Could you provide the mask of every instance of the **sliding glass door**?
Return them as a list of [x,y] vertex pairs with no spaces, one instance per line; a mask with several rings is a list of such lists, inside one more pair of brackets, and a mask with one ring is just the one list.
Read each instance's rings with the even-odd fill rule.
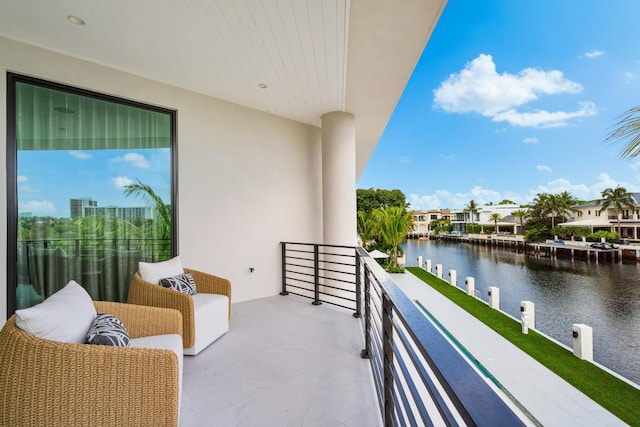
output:
[[8,264],[9,312],[36,304],[72,280],[82,284],[95,300],[126,301],[129,282],[140,261],[155,261],[167,259],[174,255],[176,246],[175,111],[164,109],[14,74],[8,74],[7,168],[8,180]]

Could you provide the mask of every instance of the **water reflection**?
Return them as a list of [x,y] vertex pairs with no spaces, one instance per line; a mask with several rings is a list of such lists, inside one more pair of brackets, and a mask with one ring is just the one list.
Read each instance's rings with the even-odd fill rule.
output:
[[536,317],[536,328],[572,348],[572,323],[583,323],[593,328],[595,361],[640,384],[640,266],[636,263],[598,263],[581,260],[557,260],[533,257],[507,249],[459,243],[413,240],[403,244],[408,265],[417,265],[417,256],[432,260],[434,270],[436,264],[442,264],[445,279],[449,270],[456,270],[459,287],[464,288],[464,277],[475,277],[475,286],[483,300],[488,301],[488,287],[493,286],[500,288],[500,309],[519,319],[520,301],[528,300],[535,303]]

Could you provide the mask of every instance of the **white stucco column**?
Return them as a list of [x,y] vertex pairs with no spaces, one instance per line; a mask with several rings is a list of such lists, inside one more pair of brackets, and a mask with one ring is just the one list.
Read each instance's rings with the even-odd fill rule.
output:
[[351,113],[337,112],[331,112],[322,116],[322,169],[323,201],[323,243],[353,246],[357,245],[356,214],[356,150],[354,117]]

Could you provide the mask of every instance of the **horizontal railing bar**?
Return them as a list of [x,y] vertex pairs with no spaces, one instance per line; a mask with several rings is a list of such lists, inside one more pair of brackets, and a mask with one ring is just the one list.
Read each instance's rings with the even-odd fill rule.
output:
[[[323,271],[328,271],[332,273],[336,273],[345,274],[348,276],[355,276],[357,272],[353,271],[348,271],[336,270],[332,270],[329,268],[320,267],[318,270]],[[354,284],[356,283],[354,282],[350,282]]]
[[322,295],[329,296],[333,298],[336,298],[353,302],[355,302],[355,300],[346,297],[330,294],[331,293],[321,292],[323,291],[319,292]]
[[[283,265],[288,266],[290,266],[299,267],[307,269],[313,269],[313,265],[308,265],[292,263],[286,263]],[[313,260],[312,259],[306,260],[306,259],[304,260],[313,262]]]
[[310,289],[295,285],[287,283],[287,287],[288,286],[299,289],[306,290],[312,292],[313,292],[313,289]]
[[291,242],[280,242],[286,245],[302,245],[309,246],[330,247],[339,248],[350,249],[354,249],[355,251],[356,247],[354,246],[337,245],[327,244],[315,244],[311,243]]
[[343,308],[349,310],[354,310],[354,307],[351,307],[343,305],[333,302],[325,300],[322,300],[323,303],[325,303]]
[[[422,364],[417,362],[419,359],[413,348],[410,344],[405,334],[397,328],[394,328],[403,344],[405,351],[410,354],[410,359],[414,367],[418,372],[423,384],[426,388],[435,404],[443,419],[451,421],[455,420],[447,405],[437,389],[435,384]],[[397,346],[394,342],[394,351],[397,351]]]
[[[429,425],[434,425],[423,402],[423,399],[420,395],[414,383],[411,379],[411,376],[402,358],[397,358],[397,363],[401,370],[412,395],[415,399],[415,403],[423,421]],[[448,425],[454,425],[454,422],[450,422],[454,419],[443,400],[438,393],[434,393],[435,390],[433,381],[427,381],[423,378],[422,384],[423,383],[440,414],[447,424]],[[397,345],[395,342],[392,344],[395,354],[401,354]],[[416,364],[414,359],[410,359],[415,369],[421,370],[417,363]],[[405,351],[409,352],[407,346],[405,345]]]
[[[334,277],[323,276],[319,276],[319,278],[321,278],[325,280],[330,281],[344,283],[352,285],[355,285],[355,282],[349,281],[349,280],[333,278]],[[353,290],[350,290],[350,292],[356,292],[354,288]],[[327,286],[325,283],[324,286]]]
[[292,256],[287,256],[284,258],[289,259],[303,260],[308,261],[313,261],[313,258],[296,257]]
[[305,295],[291,291],[289,291],[289,295],[290,294],[302,297],[309,299],[314,299],[314,297],[306,295]]
[[[329,256],[334,257],[353,258],[355,258],[355,255],[349,254],[332,253],[328,252],[319,252],[319,255]],[[327,261],[325,260],[321,259],[321,261]]]
[[302,278],[297,278],[288,276],[287,275],[286,280],[291,280],[299,282],[307,283],[313,285],[314,285],[314,282],[312,281],[306,280]]
[[[315,277],[315,275],[310,273],[303,272],[291,270],[285,270],[287,273],[296,274],[304,276]],[[287,279],[288,278],[292,276],[287,275]],[[313,283],[315,282],[310,282]]]
[[[405,390],[400,381],[397,381],[401,378],[396,366],[399,361],[401,364],[401,360],[396,360],[392,367],[392,373],[395,379],[399,379],[395,381],[395,386],[394,395],[399,396],[402,403],[402,408],[396,404],[400,410],[401,409],[404,408],[404,417],[399,417],[402,414],[396,414],[401,421],[402,426],[407,424],[404,422],[404,418],[408,418],[410,423],[412,427],[416,427],[418,426],[414,415],[407,398],[407,394]],[[405,380],[409,386],[411,383],[410,379]],[[427,423],[427,426],[433,426],[433,423]],[[411,396],[415,398],[415,394]]]

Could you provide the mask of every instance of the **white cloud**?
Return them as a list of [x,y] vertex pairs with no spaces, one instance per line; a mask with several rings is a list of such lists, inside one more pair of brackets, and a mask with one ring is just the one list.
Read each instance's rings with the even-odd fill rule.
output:
[[495,122],[505,121],[513,125],[521,126],[546,127],[565,126],[568,119],[596,114],[597,110],[593,103],[584,103],[578,112],[554,112],[540,111],[532,113],[520,113],[516,108],[535,100],[542,94],[550,95],[567,93],[574,94],[583,91],[582,85],[564,78],[563,73],[557,70],[546,71],[535,68],[527,68],[516,74],[505,73],[499,74],[496,70],[496,66],[491,55],[482,54],[465,65],[464,69],[457,73],[451,74],[434,92],[434,106],[450,113],[463,113],[476,112],[486,117],[492,117]]
[[594,50],[592,51],[587,52],[583,55],[586,56],[588,58],[595,58],[604,55],[604,51]]
[[589,117],[597,114],[598,110],[594,103],[590,102],[584,102],[580,104],[580,110],[573,112],[563,112],[565,111],[550,112],[542,110],[531,113],[521,113],[513,109],[496,114],[491,121],[498,122],[506,121],[514,126],[546,128],[566,126],[568,120],[576,118]]
[[539,171],[545,171],[551,173],[552,171],[552,170],[549,166],[543,165],[537,165],[536,168]]
[[496,203],[504,199],[499,192],[476,186],[469,191],[464,193],[452,193],[446,190],[438,190],[434,193],[430,195],[425,195],[409,194],[408,199],[412,209],[425,209],[448,208],[463,208],[472,199],[480,205],[491,202]]
[[400,162],[403,163],[409,163],[411,162],[411,158],[408,156],[403,156],[400,158]]
[[614,188],[619,185],[631,192],[636,192],[640,191],[640,186],[626,182],[621,182],[614,180],[607,172],[602,172],[598,175],[596,183],[590,185],[584,184],[573,184],[568,180],[563,178],[550,181],[543,185],[539,185],[535,188],[530,190],[527,199],[531,200],[539,193],[559,193],[563,191],[567,191],[572,194],[575,198],[586,200],[596,199],[601,197],[601,192],[606,188]]
[[19,212],[30,212],[34,214],[44,215],[49,214],[56,212],[55,207],[52,202],[45,200],[37,201],[19,202]]
[[17,177],[17,182],[19,186],[19,189],[20,193],[38,193],[41,192],[37,189],[26,183],[29,181],[29,180],[27,176],[19,175]]
[[92,154],[81,151],[73,150],[72,150],[68,152],[71,156],[81,160],[88,159],[92,158],[93,156]]
[[627,83],[637,78],[636,74],[632,71],[627,71],[624,73],[624,77]]
[[140,168],[145,169],[150,167],[150,163],[146,157],[137,153],[127,153],[122,157],[118,157],[112,160],[119,162],[124,162],[129,163],[136,167]]
[[119,189],[121,189],[125,187],[134,183],[135,182],[131,179],[125,176],[119,176],[115,178],[114,177],[113,182],[115,187]]
[[640,192],[640,186],[632,183],[615,181],[607,172],[603,172],[598,175],[595,183],[589,185],[585,184],[575,184],[564,178],[556,179],[528,190],[524,195],[510,191],[502,193],[497,191],[476,186],[467,192],[455,193],[444,190],[437,190],[431,194],[409,194],[407,197],[412,209],[436,209],[441,208],[462,209],[473,199],[477,204],[482,205],[492,202],[497,203],[505,199],[512,200],[516,203],[521,204],[531,203],[538,193],[548,193],[557,194],[566,190],[576,198],[582,200],[591,200],[600,198],[602,191],[606,188],[614,188],[619,185],[631,192]]
[[522,142],[525,144],[536,144],[539,142],[538,138],[532,137],[527,137],[529,138],[524,138]]

